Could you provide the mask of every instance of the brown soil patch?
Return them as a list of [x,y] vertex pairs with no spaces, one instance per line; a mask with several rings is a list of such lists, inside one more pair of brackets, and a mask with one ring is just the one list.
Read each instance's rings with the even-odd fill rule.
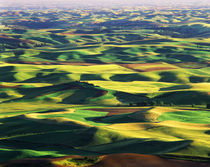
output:
[[99,111],[106,112],[110,112],[106,115],[108,116],[117,115],[125,113],[131,113],[139,111],[146,110],[143,108],[93,108],[91,109],[86,109],[88,110]]
[[148,66],[159,65],[163,63],[157,63],[159,62],[155,63],[148,63],[134,64],[117,64],[119,65],[126,68],[140,72],[144,72],[144,70],[137,69],[135,68],[140,67],[143,66],[141,67]]
[[147,63],[133,64],[119,64],[119,65],[130,68],[135,68],[141,66],[147,66],[160,65],[164,63],[158,62],[156,63]]
[[159,65],[164,64],[160,62],[156,62],[158,63],[150,63],[134,64],[117,64],[119,65],[126,68],[130,69],[137,72],[144,72],[155,71],[159,70],[172,69],[176,69],[172,67],[154,67],[143,69],[136,69],[137,67],[141,67]]
[[132,70],[138,72],[144,72],[142,70],[136,69],[135,68],[140,66],[142,65],[136,64],[117,64],[120,65],[122,67]]
[[183,68],[194,69],[199,69],[204,67],[208,65],[208,62],[204,62],[200,63],[196,62],[183,62],[179,63],[174,63],[173,65]]
[[145,72],[158,71],[167,70],[173,70],[177,68],[171,67],[151,67],[153,68],[147,68],[142,70]]
[[19,85],[13,86],[0,85],[0,88],[15,88],[13,89],[18,88],[21,87]]
[[188,46],[192,44],[189,43],[184,43],[180,45],[178,46]]
[[91,167],[210,167],[210,163],[200,163],[188,161],[171,159],[167,159],[161,158],[157,156],[151,155],[145,155],[137,154],[128,153],[124,154],[121,154],[105,155],[102,160],[94,165],[88,166]]

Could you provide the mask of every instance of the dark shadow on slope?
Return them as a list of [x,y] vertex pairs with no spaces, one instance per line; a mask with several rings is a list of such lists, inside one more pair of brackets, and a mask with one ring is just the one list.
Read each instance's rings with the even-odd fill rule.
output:
[[202,77],[196,76],[193,76],[189,77],[190,82],[195,83],[205,82],[209,82],[210,81],[210,77]]
[[[67,154],[80,155],[97,154],[88,151],[84,151],[73,147],[79,147],[87,145],[92,141],[98,128],[92,127],[88,127],[72,122],[63,123],[47,119],[42,120],[36,119],[27,119],[22,116],[12,117],[8,118],[0,119],[1,123],[4,123],[0,126],[1,136],[7,139],[0,140],[0,148],[8,148],[12,150],[0,150],[0,160],[1,162],[12,159],[17,157],[28,158],[36,157],[38,155],[33,155],[28,152],[24,153],[25,150],[44,151],[56,151],[57,154]],[[45,157],[48,155],[40,155],[37,157]]]
[[48,60],[56,60],[57,62],[57,58],[63,53],[57,52],[40,52],[40,54],[35,56],[37,57]]
[[93,121],[97,123],[97,122],[104,123],[114,124],[115,123],[133,123],[144,122],[148,122],[142,115],[141,119],[140,117],[136,118],[132,117],[131,118],[132,114],[122,114],[118,115],[111,116],[99,117],[94,117],[86,118],[86,120]]
[[139,74],[134,73],[132,74],[116,74],[113,76],[109,78],[113,81],[116,81],[127,82],[136,81],[151,81],[152,79],[148,77],[139,75]]
[[167,54],[166,56],[167,58],[171,58],[179,60],[182,62],[199,62],[200,59],[195,57],[191,55],[182,54],[176,53],[178,54]]
[[210,101],[210,97],[206,92],[192,91],[176,91],[172,92],[168,92],[161,95],[157,96],[151,100],[158,101],[162,101],[166,104],[170,104],[171,103],[179,105],[181,104],[182,105],[196,104],[200,105],[201,104],[208,103]]
[[152,108],[148,108],[143,110],[133,112],[131,113],[126,113],[115,115],[108,116],[102,117],[90,117],[85,119],[87,120],[94,121],[96,122],[112,124],[119,123],[130,123],[147,122],[151,122],[146,118],[146,114],[149,109],[150,109]]
[[96,74],[82,74],[80,78],[81,81],[94,80],[106,80],[100,76],[102,75]]
[[43,73],[38,73],[36,76],[36,77],[23,81],[25,83],[36,83],[40,82],[41,83],[53,83],[64,82],[71,81],[73,80],[69,77],[67,76],[71,73],[67,73],[63,72],[65,73],[53,73],[46,75]]
[[57,92],[66,90],[71,89],[76,89],[81,88],[80,86],[73,82],[68,83],[56,85],[43,87],[27,88],[18,88],[17,91],[23,95],[25,96],[21,98],[19,99],[30,99],[45,95],[55,93]]
[[205,130],[205,134],[210,135],[210,130],[206,131]]
[[118,100],[123,103],[132,103],[136,104],[141,102],[145,102],[146,100],[146,102],[151,101],[146,95],[148,94],[133,94],[122,92],[115,92],[114,95],[116,96],[117,100]]
[[33,160],[18,160],[10,162],[9,162],[5,165],[3,166],[6,167],[59,167],[48,160],[46,159],[35,159]]
[[70,130],[77,129],[86,128],[85,126],[77,124],[73,122],[69,122],[69,124],[61,123],[60,123],[55,120],[50,120],[46,119],[43,121],[42,121],[38,119],[30,119],[25,117],[21,115],[21,116],[10,117],[6,118],[0,119],[0,122],[3,123],[0,127],[0,131],[1,131],[0,137],[3,137],[18,136],[18,134],[20,134],[24,136],[24,134],[38,134],[42,132],[44,133],[57,131],[62,130]]
[[16,80],[17,79],[13,76],[18,72],[15,72],[15,67],[13,66],[3,66],[5,67],[0,67],[0,81],[3,82],[15,82]]
[[65,36],[58,35],[54,34],[50,34],[50,37],[54,40],[61,43],[62,44],[66,44],[70,42],[65,38]]
[[52,109],[44,111],[38,112],[35,113],[52,113],[53,114],[55,112],[60,112],[67,111],[66,108],[63,108],[59,109]]
[[[15,101],[34,101],[39,100],[55,102],[51,97],[54,97],[58,95],[65,94],[65,98],[64,97],[60,103],[69,104],[81,104],[88,103],[91,99],[99,97],[104,95],[107,94],[107,90],[101,88],[88,83],[75,81],[76,82],[72,82],[61,84],[51,86],[39,87],[24,87],[16,88],[17,92],[23,95],[23,97],[14,99],[12,99],[13,103]],[[12,100],[7,100],[9,101],[5,101],[5,102],[9,102]],[[67,97],[66,95],[70,94]]]
[[161,79],[157,80],[160,82],[168,82],[179,83],[183,83],[183,80],[178,77],[175,73],[171,72],[162,72],[158,74],[161,76]]
[[189,89],[193,87],[189,85],[175,85],[177,86],[173,86],[164,88],[160,88],[160,91],[167,91],[174,90],[185,89]]
[[185,148],[191,144],[193,142],[190,140],[174,141],[170,142],[158,141],[153,140],[153,141],[146,139],[139,139],[135,138],[137,139],[131,139],[120,141],[119,141],[112,143],[89,147],[86,148],[86,150],[89,150],[98,152],[102,152],[107,154],[122,153],[130,153],[149,154],[161,154],[168,153],[179,150]]
[[82,89],[77,89],[72,95],[64,99],[63,99],[62,103],[67,104],[83,104],[88,103],[88,102],[90,99],[104,95],[103,93],[104,91],[102,90],[90,88],[89,89],[81,88]]

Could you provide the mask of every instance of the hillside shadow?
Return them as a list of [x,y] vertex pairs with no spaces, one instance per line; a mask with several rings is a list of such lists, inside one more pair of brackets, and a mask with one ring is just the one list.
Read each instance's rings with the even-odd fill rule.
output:
[[140,94],[133,94],[122,92],[115,92],[114,94],[117,99],[118,100],[123,103],[136,103],[136,104],[140,102],[146,102],[151,101],[150,98],[147,97],[147,94],[142,93]]
[[[53,151],[57,154],[67,154],[81,155],[79,154],[85,155],[90,154],[93,152],[83,151],[74,147],[79,147],[87,145],[92,142],[96,132],[97,132],[97,128],[93,127],[89,127],[71,122],[64,123],[46,119],[42,120],[36,119],[27,119],[22,116],[13,117],[1,119],[0,118],[0,122],[3,124],[0,126],[1,136],[6,139],[0,140],[0,148],[9,148],[9,150],[0,150],[0,161],[6,160],[6,158],[10,159],[14,157],[22,156],[22,158],[29,158],[36,157],[37,154],[34,155],[24,150],[29,150],[49,152],[48,156],[51,156],[51,151]],[[39,158],[47,155],[42,155],[38,155]]]
[[174,90],[185,89],[189,89],[193,87],[189,85],[175,85],[177,86],[173,86],[164,88],[160,88],[160,91],[167,91]]
[[145,115],[146,110],[144,111],[138,111],[131,113],[125,113],[117,115],[108,116],[100,117],[87,117],[86,120],[91,121],[98,123],[106,123],[110,124],[121,123],[134,123],[147,122],[151,122],[146,119],[144,113]]
[[210,135],[210,130],[206,131],[205,130],[205,134]]
[[96,74],[81,74],[80,80],[82,81],[95,80],[106,80],[100,76],[102,75]]
[[166,58],[173,58],[181,61],[182,62],[199,62],[199,58],[193,57],[195,56],[185,54],[181,54],[177,53],[178,54],[166,54]]
[[53,109],[39,112],[35,112],[38,113],[52,113],[53,114],[55,112],[62,112],[67,110],[64,108],[60,108],[62,109]]
[[113,81],[116,81],[127,82],[136,81],[151,81],[151,78],[144,76],[139,75],[139,74],[134,73],[132,74],[116,74],[113,76],[109,78]]
[[202,77],[196,76],[192,76],[190,77],[189,78],[190,82],[195,83],[205,82],[209,82],[210,80],[210,78],[208,77]]
[[157,81],[162,82],[168,82],[179,83],[183,83],[183,80],[176,75],[175,73],[171,72],[160,72],[159,74],[161,77],[162,78]]
[[98,152],[102,152],[106,154],[125,153],[130,153],[149,154],[163,154],[168,153],[179,150],[185,148],[191,144],[192,142],[191,140],[173,141],[168,142],[164,141],[152,140],[135,138],[131,138],[133,139],[130,139],[118,141],[111,143],[94,146],[87,147],[86,150],[90,150]]
[[39,83],[37,82],[45,83],[43,82],[50,83],[56,83],[64,81],[66,81],[64,82],[70,81],[68,82],[73,81],[68,75],[72,73],[62,72],[64,73],[53,73],[46,75],[43,73],[37,73],[35,77],[28,79],[22,82],[25,83]]
[[16,81],[15,74],[17,74],[17,72],[15,72],[15,67],[13,66],[3,66],[5,67],[0,67],[0,81],[3,82],[12,82]]
[[5,164],[4,167],[59,167],[51,162],[49,161],[51,160],[43,159],[36,159],[32,160],[21,160],[11,161]]

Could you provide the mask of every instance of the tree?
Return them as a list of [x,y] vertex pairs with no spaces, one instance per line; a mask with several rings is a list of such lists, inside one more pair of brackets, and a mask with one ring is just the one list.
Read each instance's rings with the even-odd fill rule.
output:
[[171,101],[171,103],[169,103],[169,106],[173,106],[174,105]]
[[210,109],[210,104],[209,102],[206,106],[207,109]]
[[159,105],[160,103],[160,106],[164,106],[164,101],[160,101]]
[[149,105],[154,106],[156,106],[156,101],[150,101]]
[[140,106],[148,106],[148,105],[147,101],[142,101],[144,102],[139,102],[135,105]]

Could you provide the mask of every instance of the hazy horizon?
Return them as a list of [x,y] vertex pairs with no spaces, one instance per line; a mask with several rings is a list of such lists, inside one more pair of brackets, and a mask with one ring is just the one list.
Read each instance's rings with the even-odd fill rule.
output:
[[32,6],[43,7],[49,7],[53,6],[58,7],[64,7],[68,8],[75,7],[89,7],[93,6],[104,7],[126,6],[170,6],[180,6],[184,5],[193,6],[205,6],[205,5],[209,6],[210,4],[209,0],[175,0],[177,1],[171,0],[146,0],[148,1],[142,0],[61,0],[63,1],[55,0],[27,0],[29,1],[21,0],[0,0],[0,7],[28,7]]

